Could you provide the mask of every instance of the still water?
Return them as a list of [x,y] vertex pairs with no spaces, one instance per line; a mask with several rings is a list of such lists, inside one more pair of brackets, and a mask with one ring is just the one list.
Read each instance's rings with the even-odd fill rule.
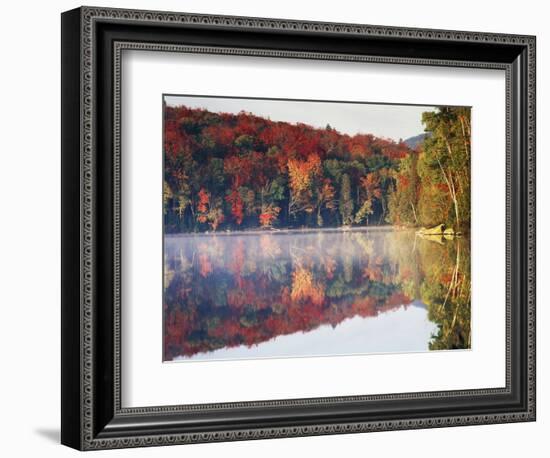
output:
[[164,361],[181,361],[340,355],[391,352],[411,352],[470,348],[470,265],[468,238],[419,237],[413,230],[369,229],[251,233],[166,235],[165,239],[164,292]]

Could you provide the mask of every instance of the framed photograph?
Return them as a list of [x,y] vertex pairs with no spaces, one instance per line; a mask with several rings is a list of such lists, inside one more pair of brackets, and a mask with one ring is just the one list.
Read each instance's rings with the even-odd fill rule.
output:
[[498,423],[535,421],[535,37],[515,35],[82,7],[62,14],[62,444],[84,450]]

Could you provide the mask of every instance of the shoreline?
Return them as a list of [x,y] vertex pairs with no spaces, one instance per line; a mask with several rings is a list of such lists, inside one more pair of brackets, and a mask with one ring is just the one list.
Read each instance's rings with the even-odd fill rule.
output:
[[164,237],[169,238],[215,236],[268,235],[306,234],[319,233],[342,233],[342,234],[354,232],[375,232],[406,231],[413,231],[417,229],[398,226],[384,225],[382,226],[362,226],[346,228],[337,227],[335,228],[294,228],[282,229],[258,230],[230,231],[208,232],[192,232],[170,233],[164,233]]

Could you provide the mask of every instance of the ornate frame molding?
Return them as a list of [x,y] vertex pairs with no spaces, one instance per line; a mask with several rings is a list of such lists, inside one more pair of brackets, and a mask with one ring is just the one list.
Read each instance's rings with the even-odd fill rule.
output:
[[[80,229],[79,293],[80,303],[78,316],[74,318],[79,324],[79,387],[80,408],[78,437],[66,438],[63,442],[81,449],[97,449],[298,436],[526,421],[535,420],[535,118],[535,38],[530,36],[328,23],[288,20],[204,15],[83,7],[77,12],[80,42],[78,75],[80,88],[79,180],[80,188],[78,224]],[[527,193],[525,205],[526,223],[526,330],[527,351],[526,370],[526,408],[518,412],[430,417],[379,421],[335,422],[315,425],[247,428],[230,428],[221,431],[169,433],[134,435],[102,435],[96,420],[97,393],[95,382],[97,375],[95,348],[97,298],[96,242],[97,238],[97,172],[95,159],[97,77],[96,73],[97,27],[99,23],[138,25],[204,26],[213,29],[248,31],[290,31],[303,34],[327,34],[408,39],[430,42],[436,40],[451,43],[483,43],[522,48],[527,64],[523,84],[527,84],[526,171]],[[233,47],[179,45],[114,40],[114,83],[113,162],[114,188],[113,253],[114,265],[113,296],[114,370],[113,391],[115,416],[156,415],[248,407],[301,406],[361,401],[433,398],[511,393],[511,346],[512,308],[510,282],[512,276],[511,233],[514,227],[511,201],[513,140],[511,136],[513,93],[512,81],[513,63],[378,56]],[[120,117],[121,52],[126,49],[315,59],[501,69],[506,71],[507,135],[507,254],[506,258],[507,288],[507,378],[506,388],[494,389],[335,398],[325,398],[238,403],[123,409],[120,402]]]

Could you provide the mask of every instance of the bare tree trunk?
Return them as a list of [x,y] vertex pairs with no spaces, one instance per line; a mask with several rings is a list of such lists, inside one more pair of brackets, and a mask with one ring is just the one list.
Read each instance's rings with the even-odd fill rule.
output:
[[467,137],[466,133],[466,129],[465,122],[463,115],[459,117],[461,124],[462,130],[463,140],[465,151],[468,155],[469,157],[469,142],[468,144],[469,135],[469,133]]
[[[455,160],[455,156],[452,149],[447,137],[445,137],[445,141],[448,153],[451,160],[456,170],[460,170],[456,163]],[[460,175],[457,171],[457,175],[456,179],[458,180],[459,188],[459,192],[461,192],[462,194],[463,187],[464,189],[461,179]],[[454,194],[456,198],[456,190],[454,190]],[[450,172],[449,175],[452,178],[452,176]],[[453,182],[453,181],[451,178],[451,182]],[[453,183],[453,187],[454,187],[454,183]]]
[[292,201],[292,192],[289,188],[289,192],[288,209],[288,222],[290,222],[291,215]]
[[455,185],[454,186],[454,181],[452,175],[450,175],[450,180],[452,188],[452,197],[454,205],[457,227],[454,229],[457,230],[457,232],[460,226],[459,211]]
[[451,176],[450,172],[448,177],[438,157],[437,161],[443,175],[445,181],[449,190],[449,193],[454,205],[456,221],[457,222],[457,226],[456,230],[458,230],[460,224],[458,204],[456,194],[456,190],[452,178],[452,174]]
[[418,224],[417,214],[416,213],[414,205],[412,201],[410,201],[410,203],[413,213],[415,221],[415,224]]

